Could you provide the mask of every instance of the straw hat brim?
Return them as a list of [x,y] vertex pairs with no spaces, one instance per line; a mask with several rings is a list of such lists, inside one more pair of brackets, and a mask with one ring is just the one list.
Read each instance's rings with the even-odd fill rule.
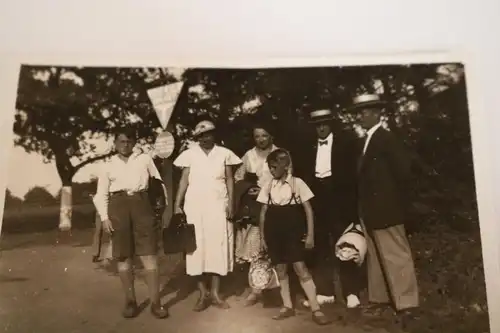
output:
[[362,108],[371,107],[378,107],[382,108],[388,105],[389,104],[385,101],[381,100],[377,101],[371,101],[359,103],[352,105],[347,108],[350,110],[354,110]]
[[328,122],[330,122],[334,120],[334,116],[333,115],[330,115],[326,116],[322,116],[314,118],[310,118],[308,121],[309,123],[314,124]]
[[193,137],[196,138],[197,138],[203,134],[211,132],[215,132],[216,128],[214,127],[215,128],[211,128],[205,129],[193,134]]

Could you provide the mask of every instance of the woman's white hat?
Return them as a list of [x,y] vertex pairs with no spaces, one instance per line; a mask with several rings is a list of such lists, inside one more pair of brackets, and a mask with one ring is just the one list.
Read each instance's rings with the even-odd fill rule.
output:
[[199,122],[195,127],[194,131],[193,132],[193,136],[197,137],[198,136],[204,133],[215,130],[215,126],[213,122],[206,120]]

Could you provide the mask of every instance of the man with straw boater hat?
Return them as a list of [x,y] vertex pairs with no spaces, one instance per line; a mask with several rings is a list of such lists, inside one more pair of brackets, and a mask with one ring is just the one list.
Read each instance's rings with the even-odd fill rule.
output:
[[315,127],[316,137],[313,144],[302,158],[303,164],[298,167],[302,177],[310,186],[315,196],[312,202],[315,215],[315,244],[308,263],[311,268],[317,290],[319,304],[335,302],[334,272],[338,272],[343,295],[348,307],[353,308],[359,305],[359,292],[362,287],[362,272],[359,266],[352,262],[343,262],[337,259],[334,254],[335,243],[349,224],[358,221],[356,192],[357,188],[356,179],[357,152],[358,140],[352,131],[347,131],[337,128],[332,110],[328,109],[313,110],[309,115],[309,122]]
[[407,200],[409,188],[411,161],[401,142],[389,131],[382,127],[381,116],[387,104],[376,94],[366,94],[355,97],[350,110],[355,111],[359,124],[367,131],[360,155],[358,167],[358,181],[359,215],[367,236],[368,253],[367,260],[369,301],[375,305],[392,304],[397,312],[417,307],[419,303],[418,287],[412,255],[405,229]]

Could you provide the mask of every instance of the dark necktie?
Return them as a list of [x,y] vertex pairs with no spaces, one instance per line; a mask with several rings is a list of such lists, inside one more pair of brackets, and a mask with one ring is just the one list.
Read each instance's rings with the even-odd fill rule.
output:
[[329,140],[319,140],[319,146],[326,145],[327,145],[328,141]]

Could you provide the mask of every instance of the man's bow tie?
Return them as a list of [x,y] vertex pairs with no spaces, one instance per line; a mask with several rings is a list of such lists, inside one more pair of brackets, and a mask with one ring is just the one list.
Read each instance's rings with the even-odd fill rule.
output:
[[319,145],[319,146],[326,145],[328,144],[328,140],[320,140],[318,141]]

